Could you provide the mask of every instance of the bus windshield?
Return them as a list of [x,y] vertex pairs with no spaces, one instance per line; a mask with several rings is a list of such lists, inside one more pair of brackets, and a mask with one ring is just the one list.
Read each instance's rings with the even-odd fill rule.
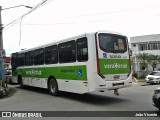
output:
[[103,33],[99,33],[98,36],[100,48],[102,50],[105,52],[112,53],[123,53],[127,51],[127,38],[124,36],[117,35],[113,34]]

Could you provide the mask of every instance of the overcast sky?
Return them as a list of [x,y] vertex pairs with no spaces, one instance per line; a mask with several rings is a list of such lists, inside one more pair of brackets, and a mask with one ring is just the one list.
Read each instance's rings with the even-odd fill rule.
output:
[[[20,28],[20,20],[17,22],[7,27],[3,30],[3,34],[4,48],[9,56],[13,52],[19,51],[20,49],[29,48],[48,42],[56,40],[67,37],[74,36],[78,34],[90,31],[102,30],[106,30],[113,31],[121,33],[125,35],[129,38],[135,36],[145,35],[152,34],[160,34],[160,0],[48,0],[48,2],[44,5],[35,10],[31,13],[23,17]],[[2,21],[4,26],[26,13],[31,9],[23,7],[20,7],[6,10],[2,10]],[[1,0],[0,3],[2,9],[19,5],[27,5],[33,7],[44,0]]]

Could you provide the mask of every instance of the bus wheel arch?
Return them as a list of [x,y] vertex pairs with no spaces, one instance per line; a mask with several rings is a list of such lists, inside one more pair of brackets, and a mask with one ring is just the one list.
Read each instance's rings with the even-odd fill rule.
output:
[[48,89],[51,95],[56,96],[57,96],[59,91],[58,88],[58,84],[56,78],[54,76],[50,76],[48,79],[48,84],[47,82],[48,88]]

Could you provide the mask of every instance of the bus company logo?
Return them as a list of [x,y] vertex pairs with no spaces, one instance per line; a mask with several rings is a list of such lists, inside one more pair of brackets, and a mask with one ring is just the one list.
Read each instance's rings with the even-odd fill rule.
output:
[[107,69],[121,69],[121,68],[125,69],[129,66],[126,64],[112,63],[114,64],[108,64],[104,65],[104,68]]
[[110,58],[121,58],[121,55],[110,55]]

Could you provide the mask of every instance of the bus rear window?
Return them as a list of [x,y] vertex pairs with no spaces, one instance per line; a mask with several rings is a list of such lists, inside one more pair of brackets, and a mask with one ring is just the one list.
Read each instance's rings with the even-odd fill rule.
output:
[[114,53],[122,53],[126,52],[127,48],[127,38],[124,36],[117,35],[105,33],[99,33],[98,36],[100,48],[102,50],[105,52]]

